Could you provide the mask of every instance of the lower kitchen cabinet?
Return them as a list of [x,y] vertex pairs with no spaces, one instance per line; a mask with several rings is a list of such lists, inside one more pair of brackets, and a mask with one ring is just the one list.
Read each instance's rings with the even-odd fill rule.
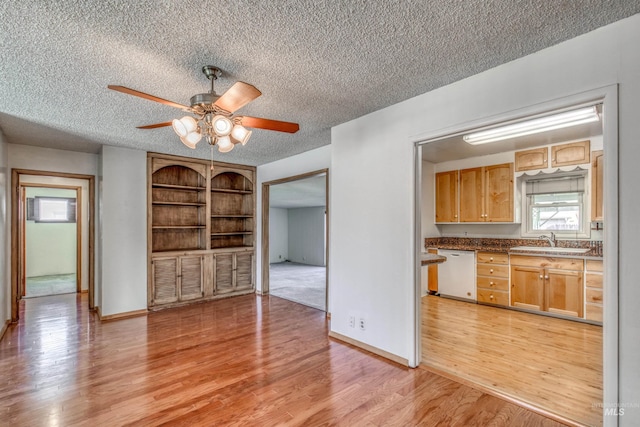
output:
[[477,252],[477,261],[476,268],[477,302],[505,306],[509,306],[509,287],[508,283],[509,271],[509,255],[505,253]]
[[586,260],[586,273],[585,283],[586,287],[585,294],[585,319],[597,322],[603,322],[603,262],[598,260]]
[[582,259],[542,257],[511,255],[511,306],[575,317],[583,317],[583,295],[584,283],[583,279],[584,263]]
[[185,256],[178,256],[156,257],[152,258],[152,280],[151,305],[159,305],[201,298],[203,297],[203,256],[199,255],[187,255]]

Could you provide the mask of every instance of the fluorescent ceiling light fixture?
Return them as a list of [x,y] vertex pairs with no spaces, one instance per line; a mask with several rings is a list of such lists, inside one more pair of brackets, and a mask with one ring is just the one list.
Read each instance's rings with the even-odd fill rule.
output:
[[587,123],[599,121],[599,115],[595,106],[585,107],[578,109],[520,122],[468,134],[463,136],[464,141],[472,145],[476,145],[504,140],[572,126]]

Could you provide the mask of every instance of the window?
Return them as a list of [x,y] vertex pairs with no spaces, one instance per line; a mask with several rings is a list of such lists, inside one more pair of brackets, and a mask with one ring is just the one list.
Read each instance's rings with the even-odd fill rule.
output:
[[522,234],[536,236],[545,234],[551,231],[560,235],[564,234],[576,237],[588,237],[588,228],[585,197],[585,175],[579,175],[557,176],[544,178],[528,179],[525,183],[525,191],[526,233]]
[[76,222],[76,198],[42,197],[36,196],[36,198],[27,198],[27,220],[32,220],[36,222],[63,223],[72,223]]

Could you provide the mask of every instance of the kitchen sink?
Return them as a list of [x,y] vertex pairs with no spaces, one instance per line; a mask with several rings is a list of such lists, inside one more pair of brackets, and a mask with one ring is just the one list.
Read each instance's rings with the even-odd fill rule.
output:
[[521,251],[541,252],[568,253],[582,254],[590,251],[590,248],[575,248],[553,247],[526,246],[518,246],[510,248],[510,250]]

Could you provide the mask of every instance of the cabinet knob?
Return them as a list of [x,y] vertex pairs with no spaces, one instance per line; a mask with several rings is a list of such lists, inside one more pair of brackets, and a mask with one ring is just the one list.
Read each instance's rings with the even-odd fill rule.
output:
[[491,287],[492,286],[494,285],[494,282],[491,282],[489,283]]
[[456,214],[455,213],[454,218],[457,218],[459,216]]
[[490,273],[493,273],[495,271],[492,269],[490,269]]
[[493,257],[490,257],[490,261],[493,261],[494,260]]
[[547,281],[549,278],[548,274],[547,276],[544,277]]
[[492,294],[488,297],[491,299],[494,299],[494,296]]
[[543,279],[543,275],[540,275],[539,278],[542,279]]

